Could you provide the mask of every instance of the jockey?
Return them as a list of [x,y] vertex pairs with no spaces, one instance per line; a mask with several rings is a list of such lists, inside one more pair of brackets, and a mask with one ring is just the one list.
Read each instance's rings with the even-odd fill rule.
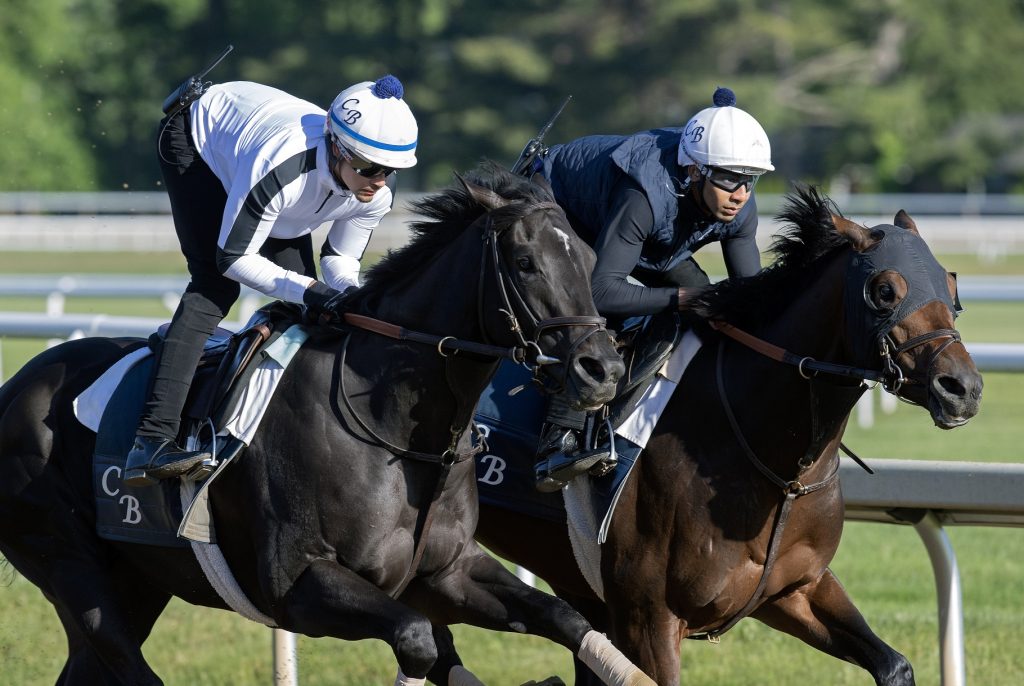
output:
[[[607,317],[614,328],[630,317],[684,309],[710,280],[693,259],[693,253],[710,242],[720,241],[730,278],[752,276],[762,268],[755,236],[758,219],[753,190],[760,176],[773,169],[767,133],[751,115],[735,106],[735,95],[727,88],[718,88],[713,97],[714,106],[701,110],[682,128],[664,128],[623,136],[600,135],[584,137],[563,145],[554,145],[535,169],[547,179],[574,229],[596,251],[597,261],[592,276],[592,292],[598,312]],[[587,416],[553,396],[535,462],[536,487],[551,493],[608,457],[608,449],[582,450],[578,436]]]
[[[417,123],[404,98],[400,80],[390,75],[348,87],[333,100],[329,112],[274,88],[250,82],[234,82],[211,86],[196,100],[170,112],[160,124],[157,146],[161,169],[171,203],[173,220],[191,278],[157,353],[152,385],[125,468],[124,482],[135,487],[185,473],[210,456],[204,451],[182,449],[177,443],[180,417],[204,344],[237,299],[241,283],[274,298],[307,305],[321,312],[340,316],[346,291],[358,286],[360,261],[372,232],[393,204],[392,192],[385,182],[395,171],[416,165]],[[331,226],[319,254],[324,281],[317,280],[311,232],[326,222]]]

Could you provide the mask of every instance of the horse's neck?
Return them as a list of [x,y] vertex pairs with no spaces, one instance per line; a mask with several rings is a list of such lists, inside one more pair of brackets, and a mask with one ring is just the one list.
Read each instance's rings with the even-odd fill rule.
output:
[[478,316],[479,272],[481,261],[482,240],[469,228],[440,255],[399,286],[384,293],[375,304],[373,317],[410,329],[438,335],[473,340],[482,340]]
[[[373,360],[368,367],[393,368],[394,372],[384,374],[391,402],[395,404],[389,413],[389,430],[411,436],[414,450],[441,452],[450,438],[450,429],[468,425],[477,400],[497,368],[497,361],[461,353],[440,354],[436,346],[414,343],[401,345],[401,359],[388,358],[386,342],[371,336],[354,344],[352,356],[364,355]],[[423,267],[412,278],[382,295],[375,304],[373,314],[375,318],[418,332],[482,343],[478,310],[479,274],[482,244],[479,235],[469,228],[438,257]],[[361,365],[353,360],[353,369],[357,371]]]
[[842,363],[844,354],[844,278],[845,266],[842,259],[834,259],[822,269],[821,273],[781,315],[768,325],[761,334],[764,338],[802,357],[809,356],[819,360]]
[[[772,465],[782,475],[793,475],[797,460],[817,457],[840,436],[850,409],[860,393],[856,383],[826,376],[807,381],[793,366],[761,357],[750,360],[746,377],[752,389],[741,398],[734,394],[737,415],[756,416],[755,428],[747,439],[760,458]],[[843,289],[844,262],[835,260],[824,268],[819,278],[794,301],[786,311],[757,335],[799,356],[837,363],[845,363]]]

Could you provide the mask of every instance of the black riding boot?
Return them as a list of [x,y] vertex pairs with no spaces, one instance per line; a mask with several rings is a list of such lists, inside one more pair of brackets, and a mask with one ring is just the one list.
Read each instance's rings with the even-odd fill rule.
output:
[[172,440],[137,435],[133,446],[127,457],[123,482],[128,485],[135,487],[153,485],[159,480],[184,475],[212,455],[206,451],[188,451],[181,448]]
[[609,458],[610,454],[609,449],[584,449],[577,430],[554,424],[548,424],[545,428],[535,460],[535,488],[541,492],[555,492],[565,487],[569,481],[579,475],[589,471],[599,463]]
[[[123,481],[130,486],[148,486],[160,480],[184,474],[212,455],[208,452],[186,450],[177,445],[175,438],[179,433],[180,421],[194,373],[202,355],[204,343],[222,319],[238,291],[238,284],[229,284],[224,294],[206,286],[217,295],[217,301],[196,290],[186,290],[164,337],[157,349],[149,395],[140,417],[134,444],[126,459]],[[194,276],[189,288],[193,288],[197,280]]]

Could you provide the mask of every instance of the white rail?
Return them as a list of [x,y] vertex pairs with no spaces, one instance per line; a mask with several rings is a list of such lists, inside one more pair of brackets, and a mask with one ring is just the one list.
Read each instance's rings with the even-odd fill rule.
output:
[[[133,298],[150,296],[159,297],[167,293],[181,294],[190,279],[183,275],[83,275],[35,274],[31,275],[0,275],[0,296],[47,296],[55,292],[68,296],[118,297]],[[964,276],[959,279],[960,298],[965,302],[978,301],[1024,302],[1024,277],[1014,276],[979,277]],[[243,293],[254,293],[249,288],[243,286]]]
[[924,542],[932,564],[937,589],[941,679],[942,686],[964,686],[965,668],[961,582],[955,553],[943,525],[1024,526],[1024,464],[1005,464],[884,459],[866,461],[876,473],[871,476],[850,460],[844,458],[841,463],[840,477],[846,508],[845,519],[913,525]]

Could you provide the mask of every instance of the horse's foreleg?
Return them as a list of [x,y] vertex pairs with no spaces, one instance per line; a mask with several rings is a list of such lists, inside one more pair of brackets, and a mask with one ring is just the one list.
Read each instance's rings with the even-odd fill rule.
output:
[[838,581],[829,569],[818,582],[810,584],[760,607],[752,616],[774,628],[792,635],[824,652],[862,667],[872,675],[879,686],[912,686],[915,682],[912,667],[905,657],[894,650],[873,633]]
[[568,648],[601,675],[605,683],[638,686],[653,683],[603,637],[592,629],[588,622],[566,602],[536,590],[525,584],[495,560],[485,554],[473,543],[457,560],[435,576],[416,579],[401,598],[439,624],[466,623],[494,630],[539,635]]
[[631,599],[613,597],[617,589],[606,586],[611,632],[617,645],[650,675],[658,684],[675,686],[679,683],[680,663],[679,647],[680,629],[679,621],[663,603],[652,603],[650,598]]
[[438,656],[430,622],[427,618],[395,600],[366,580],[339,564],[325,560],[314,560],[298,578],[284,598],[284,602],[275,617],[283,629],[312,636],[330,636],[345,640],[378,639],[390,644],[403,675],[415,679],[424,679]]

